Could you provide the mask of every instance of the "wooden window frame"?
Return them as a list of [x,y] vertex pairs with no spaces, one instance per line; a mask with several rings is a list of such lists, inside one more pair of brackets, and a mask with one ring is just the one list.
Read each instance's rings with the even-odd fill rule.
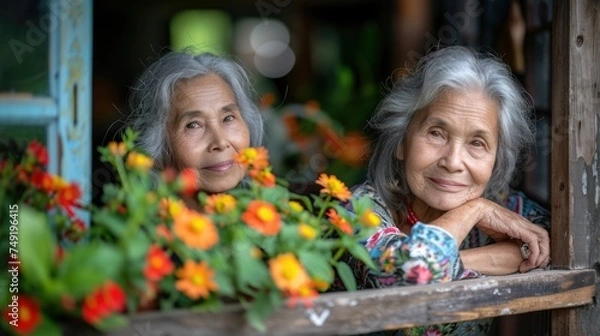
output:
[[[488,277],[440,284],[324,294],[315,300],[312,307],[281,308],[266,321],[269,334],[311,335],[354,334],[432,324],[453,322],[547,310],[552,310],[551,335],[600,335],[600,307],[596,302],[599,291],[600,253],[598,241],[600,237],[600,207],[598,203],[600,184],[598,177],[600,142],[600,9],[598,0],[560,0],[553,3],[552,52],[552,157],[551,161],[552,263],[554,269],[513,275]],[[182,335],[212,335],[217,334],[262,335],[244,322],[243,311],[240,306],[233,305],[218,313],[195,313],[188,311],[158,312],[144,313],[133,316],[129,327],[110,335],[127,335],[146,331]]]

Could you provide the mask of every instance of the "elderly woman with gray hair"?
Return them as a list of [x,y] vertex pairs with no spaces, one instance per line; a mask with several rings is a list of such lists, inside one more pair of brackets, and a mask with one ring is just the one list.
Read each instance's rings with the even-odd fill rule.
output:
[[[494,57],[483,56],[463,47],[450,47],[430,53],[420,60],[413,71],[397,81],[391,91],[379,105],[369,124],[378,135],[369,165],[366,182],[353,188],[355,197],[370,196],[374,203],[374,210],[381,219],[380,228],[363,243],[378,267],[374,271],[357,260],[349,260],[361,288],[385,287],[443,282],[485,275],[501,275],[545,267],[549,261],[548,212],[519,193],[512,193],[508,188],[520,155],[534,140],[530,122],[531,107],[521,86],[514,80],[508,67]],[[441,335],[485,334],[491,323],[487,320],[416,328],[406,331],[410,336],[429,333]]]
[[155,161],[155,168],[162,169],[173,167],[177,169],[192,168],[197,171],[199,189],[209,193],[219,193],[233,188],[243,179],[245,171],[241,166],[233,161],[233,155],[242,149],[251,146],[261,146],[263,137],[263,123],[261,115],[253,100],[254,92],[246,72],[239,64],[226,58],[207,53],[196,55],[183,52],[171,52],[158,59],[145,70],[132,90],[130,101],[131,108],[130,125],[139,134],[138,145],[148,153]]

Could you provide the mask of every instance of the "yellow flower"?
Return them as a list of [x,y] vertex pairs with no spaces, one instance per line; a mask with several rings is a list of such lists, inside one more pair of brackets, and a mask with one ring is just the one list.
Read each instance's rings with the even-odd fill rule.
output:
[[280,255],[275,258],[270,260],[269,263],[270,274],[278,288],[283,291],[296,292],[311,281],[306,271],[294,254],[290,253],[286,253]]
[[197,263],[187,260],[182,268],[178,269],[175,275],[181,279],[175,282],[176,289],[180,291],[190,298],[195,300],[201,297],[208,298],[211,292],[217,291],[218,287],[214,280],[214,272],[205,261]]
[[339,180],[333,175],[329,176],[323,173],[322,173],[316,182],[316,184],[320,185],[325,188],[320,190],[321,193],[330,195],[342,201],[347,201],[351,196],[350,192],[344,183]]
[[207,203],[205,209],[206,212],[210,214],[213,213],[223,214],[228,213],[234,210],[236,206],[236,199],[232,195],[226,194],[216,194],[210,195],[207,199]]
[[290,208],[293,212],[299,213],[303,211],[304,210],[302,205],[299,202],[295,201],[289,201],[288,204]]
[[312,240],[316,237],[317,233],[316,229],[309,225],[304,223],[300,223],[298,227],[298,231],[300,236],[305,239],[308,240]]
[[381,218],[370,209],[368,209],[361,215],[360,219],[359,219],[361,223],[368,227],[378,227],[381,222]]
[[175,235],[183,241],[187,246],[203,250],[207,250],[216,245],[219,240],[218,233],[216,227],[210,218],[195,211],[186,208],[184,211],[174,218],[174,222],[173,227]]
[[173,218],[177,217],[186,207],[182,200],[175,200],[171,198],[162,198],[159,203],[159,214],[162,218],[166,218],[169,216]]
[[122,142],[118,143],[114,141],[112,141],[108,144],[108,148],[111,154],[118,157],[123,157],[126,153],[126,148],[125,143]]
[[133,151],[132,150],[127,157],[126,165],[130,168],[137,169],[143,171],[148,171],[153,165],[153,160],[149,157],[143,154]]

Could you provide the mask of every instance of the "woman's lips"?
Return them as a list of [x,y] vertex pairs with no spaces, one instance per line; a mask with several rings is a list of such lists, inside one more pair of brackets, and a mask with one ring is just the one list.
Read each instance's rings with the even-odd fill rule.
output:
[[203,169],[217,172],[221,172],[225,171],[229,169],[233,166],[234,162],[233,160],[226,160],[228,161],[224,161],[208,166],[204,167]]
[[437,188],[446,191],[458,191],[463,189],[467,186],[464,184],[448,180],[432,178],[429,178]]

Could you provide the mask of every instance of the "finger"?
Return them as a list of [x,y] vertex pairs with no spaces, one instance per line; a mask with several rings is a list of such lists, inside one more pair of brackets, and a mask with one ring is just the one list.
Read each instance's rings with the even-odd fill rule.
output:
[[524,273],[530,270],[535,268],[535,266],[531,264],[530,260],[529,259],[525,259],[520,265],[519,268],[519,272]]

